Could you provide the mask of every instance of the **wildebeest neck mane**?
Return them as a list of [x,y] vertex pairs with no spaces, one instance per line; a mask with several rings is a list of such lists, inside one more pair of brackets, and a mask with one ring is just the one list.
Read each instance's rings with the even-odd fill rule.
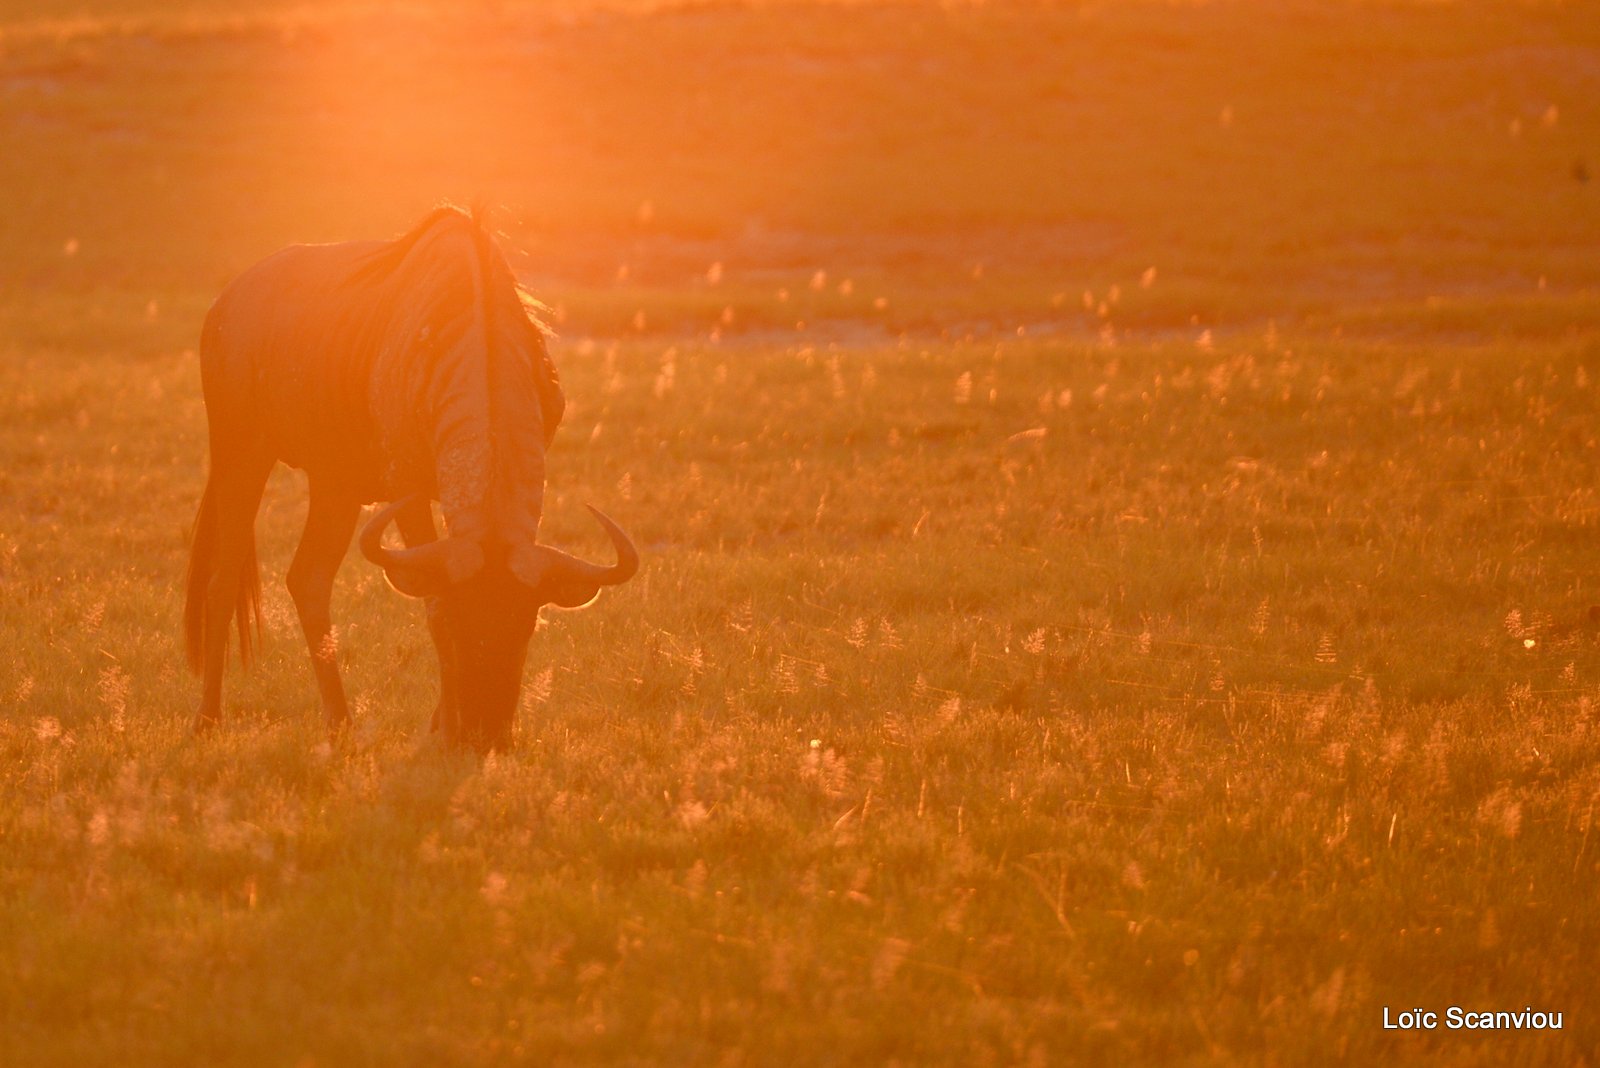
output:
[[479,221],[455,209],[443,207],[402,238],[371,250],[344,281],[344,306],[363,309],[360,322],[350,324],[358,336],[357,347],[371,354],[371,411],[391,467],[388,478],[396,489],[435,487],[452,533],[509,542],[536,536],[542,504],[543,454],[564,409],[559,383],[546,351],[543,329],[532,316],[507,263]]

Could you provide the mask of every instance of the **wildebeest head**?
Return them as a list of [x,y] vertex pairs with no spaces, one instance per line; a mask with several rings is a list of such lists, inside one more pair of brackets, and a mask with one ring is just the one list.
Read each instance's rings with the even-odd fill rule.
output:
[[555,548],[526,539],[513,544],[454,536],[401,550],[383,545],[383,534],[400,511],[419,499],[414,497],[389,504],[375,514],[362,531],[359,544],[365,557],[382,567],[391,586],[403,594],[429,600],[429,621],[441,658],[441,702],[436,726],[450,743],[465,742],[483,750],[508,746],[528,644],[544,604],[577,609],[594,601],[601,587],[626,582],[638,570],[639,556],[627,534],[600,510],[589,507],[611,539],[618,559],[611,567],[584,561]]

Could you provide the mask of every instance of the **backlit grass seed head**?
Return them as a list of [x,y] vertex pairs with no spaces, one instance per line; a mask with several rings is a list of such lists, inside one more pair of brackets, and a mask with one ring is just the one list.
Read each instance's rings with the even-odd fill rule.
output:
[[900,969],[909,954],[911,943],[905,939],[890,937],[885,940],[875,958],[871,970],[871,980],[874,990],[881,990],[888,986]]
[[282,589],[274,584],[264,589],[260,605],[263,627],[271,634],[287,632],[290,627],[299,628],[297,614],[290,601]]
[[1323,697],[1305,701],[1301,718],[1302,730],[1307,737],[1315,738],[1321,733],[1332,707],[1333,700]]
[[110,837],[110,819],[108,813],[103,807],[98,807],[91,817],[86,828],[86,838],[93,847],[103,847],[109,843]]
[[858,617],[850,625],[846,641],[851,646],[858,649],[864,648],[867,642],[869,627],[868,621],[864,618]]
[[1309,1001],[1312,1009],[1320,1015],[1330,1019],[1337,1015],[1344,1000],[1345,970],[1342,966],[1334,969],[1327,980],[1311,993]]
[[686,895],[692,900],[697,899],[703,895],[708,877],[708,868],[703,858],[695,861],[684,874],[682,885]]
[[1433,792],[1443,792],[1450,786],[1450,767],[1451,747],[1444,724],[1434,724],[1427,741],[1422,745],[1423,769],[1423,778]]
[[1405,371],[1397,382],[1394,391],[1394,397],[1397,401],[1409,399],[1427,379],[1428,375],[1427,369],[1423,367],[1413,367]]
[[1132,890],[1141,891],[1145,889],[1147,884],[1141,865],[1136,861],[1130,860],[1123,870],[1121,876],[1122,886]]
[[887,618],[879,619],[878,630],[878,644],[885,649],[899,649],[902,643],[893,625]]
[[1327,665],[1334,665],[1339,661],[1331,634],[1324,632],[1319,638],[1315,655],[1316,663]]
[[128,675],[115,663],[102,669],[98,688],[101,701],[111,713],[110,729],[120,733],[123,729],[130,683]]
[[1005,440],[1004,445],[1010,448],[1026,447],[1030,451],[1037,455],[1041,450],[1049,432],[1048,427],[1036,427],[1020,431],[1012,435]]
[[1386,769],[1393,770],[1399,767],[1407,754],[1408,746],[1408,738],[1407,733],[1403,728],[1389,733],[1385,736],[1382,749],[1381,762]]
[[484,901],[492,907],[496,907],[505,903],[508,897],[507,890],[509,882],[506,876],[499,872],[490,872],[486,876],[479,892]]
[[800,778],[830,799],[839,799],[849,791],[849,771],[845,761],[841,759],[832,747],[822,748],[818,745],[809,745],[800,762]]
[[779,660],[774,672],[774,683],[779,693],[792,696],[799,693],[800,688],[795,668],[795,662],[787,656],[780,656]]
[[1500,946],[1502,938],[1495,910],[1490,908],[1484,914],[1480,921],[1478,929],[1478,945],[1481,950],[1492,950]]
[[653,396],[658,400],[664,397],[674,389],[676,377],[676,365],[677,349],[673,347],[667,349],[661,356],[659,370],[653,385]]
[[1519,836],[1522,824],[1523,810],[1521,802],[1517,800],[1508,787],[1502,787],[1481,802],[1477,811],[1477,819],[1485,828],[1508,839],[1513,839]]
[[973,375],[969,370],[959,375],[955,382],[952,395],[954,403],[958,405],[965,405],[970,402],[973,390]]
[[692,830],[708,822],[711,813],[706,806],[698,800],[687,799],[676,807],[674,814],[679,823],[686,829]]
[[553,666],[547,666],[537,674],[525,685],[522,696],[522,706],[525,711],[529,711],[549,701],[553,688]]

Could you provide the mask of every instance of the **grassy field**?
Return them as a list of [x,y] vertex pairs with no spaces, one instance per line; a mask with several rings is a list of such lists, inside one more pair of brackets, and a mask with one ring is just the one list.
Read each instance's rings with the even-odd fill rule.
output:
[[[1600,1042],[1593,989],[1600,791],[1600,257],[1600,20],[1591,4],[887,4],[235,6],[27,0],[0,14],[0,1060],[0,1064],[1588,1064]],[[205,419],[194,352],[203,311],[227,277],[283,243],[396,234],[441,198],[492,202],[523,277],[552,308],[570,411],[551,454],[546,536],[601,556],[585,500],[621,518],[646,551],[643,574],[583,613],[550,612],[529,656],[515,751],[483,761],[439,751],[425,736],[436,678],[422,614],[360,559],[348,560],[333,602],[357,727],[329,745],[283,576],[306,505],[299,475],[275,475],[259,521],[268,641],[255,671],[231,671],[224,729],[196,741],[178,633],[186,536],[204,479]],[[1561,1032],[1384,1031],[1383,1012],[1451,1007],[1563,1012]]]

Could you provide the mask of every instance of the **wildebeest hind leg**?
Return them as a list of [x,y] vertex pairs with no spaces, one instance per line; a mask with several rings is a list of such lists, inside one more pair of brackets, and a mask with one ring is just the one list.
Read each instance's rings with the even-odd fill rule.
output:
[[[204,600],[202,693],[194,724],[197,734],[215,726],[220,718],[223,675],[230,623],[237,611],[241,630],[249,624],[239,606],[247,601],[254,605],[254,589],[245,590],[243,583],[255,583],[254,521],[266,480],[275,460],[268,456],[217,457],[214,450],[207,492],[212,496],[216,539],[211,573]],[[247,637],[241,632],[241,646]]]
[[358,500],[342,495],[313,479],[306,525],[287,574],[287,586],[295,605],[309,650],[324,717],[331,734],[349,722],[348,705],[337,662],[337,645],[329,611],[333,582],[350,542],[361,509]]

